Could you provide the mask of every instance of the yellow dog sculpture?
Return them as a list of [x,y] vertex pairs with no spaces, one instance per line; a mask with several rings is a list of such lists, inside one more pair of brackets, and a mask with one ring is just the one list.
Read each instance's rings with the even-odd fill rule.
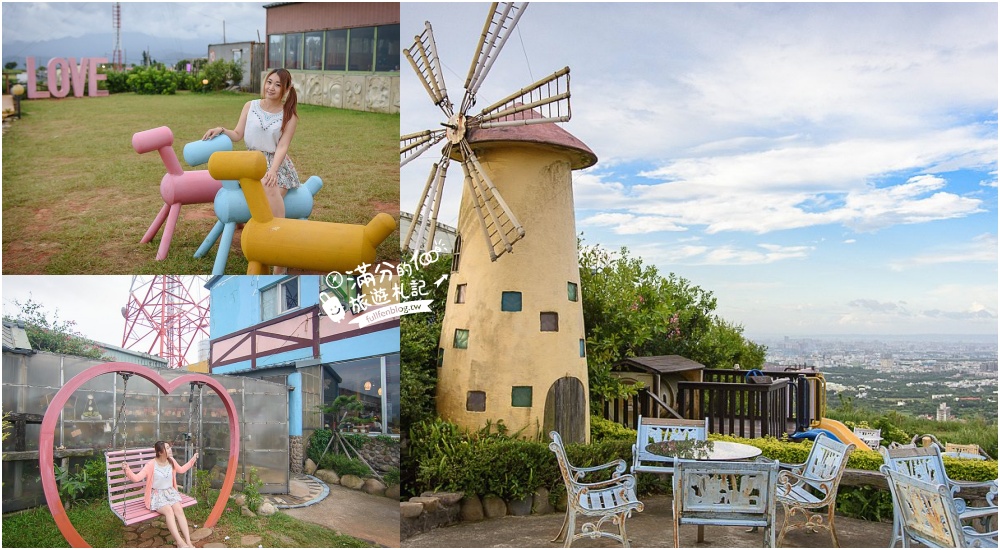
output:
[[248,261],[247,275],[268,274],[272,265],[309,271],[349,273],[360,265],[375,263],[376,247],[396,229],[394,217],[380,212],[366,226],[281,218],[274,218],[260,180],[267,171],[266,158],[258,151],[216,152],[209,158],[208,171],[216,180],[238,180],[246,198],[251,217],[242,230],[241,243],[243,252]]

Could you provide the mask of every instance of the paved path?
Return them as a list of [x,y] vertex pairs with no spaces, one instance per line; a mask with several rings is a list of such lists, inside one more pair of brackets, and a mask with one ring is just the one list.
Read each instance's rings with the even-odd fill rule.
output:
[[384,547],[400,547],[399,529],[400,519],[400,508],[397,501],[389,498],[374,496],[337,485],[332,485],[328,496],[317,504],[301,508],[289,508],[281,511],[292,517],[320,525],[357,538],[369,541]]
[[[519,517],[509,516],[497,519],[463,523],[456,526],[439,528],[413,536],[402,542],[402,547],[471,548],[519,547],[562,547],[561,543],[550,542],[561,526],[564,515],[560,513]],[[642,499],[646,509],[626,521],[627,533],[634,547],[650,547],[669,548],[673,546],[673,533],[670,497],[664,496],[650,496]],[[763,533],[747,533],[745,528],[706,526],[704,543],[697,543],[697,526],[681,526],[680,531],[680,546],[691,548],[722,548],[761,547]],[[842,548],[887,547],[891,536],[891,522],[876,523],[836,516],[835,523],[840,544]],[[806,530],[790,532],[783,542],[782,547],[827,548],[832,546],[832,540],[826,531],[811,533]],[[609,539],[581,539],[573,543],[573,547],[598,547],[618,548],[622,546]],[[779,504],[776,526],[776,536],[782,524],[783,515]],[[578,529],[582,521],[578,518]]]

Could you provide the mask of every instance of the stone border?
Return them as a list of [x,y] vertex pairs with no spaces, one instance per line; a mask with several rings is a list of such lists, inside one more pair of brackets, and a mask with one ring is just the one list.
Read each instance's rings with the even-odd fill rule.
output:
[[375,496],[385,497],[398,500],[400,493],[400,487],[398,484],[388,487],[382,482],[375,478],[363,478],[353,475],[338,476],[333,470],[316,470],[314,475],[320,482],[330,485],[340,485],[348,489],[359,490]]
[[300,508],[310,506],[320,502],[328,496],[330,491],[328,485],[319,479],[313,476],[305,474],[299,474],[311,479],[322,487],[320,494],[314,497],[308,501],[300,504],[286,505],[276,505],[276,508],[281,509],[285,509]]
[[475,495],[467,496],[463,493],[425,492],[418,497],[411,497],[408,501],[400,503],[400,540],[403,541],[411,536],[438,528],[457,524],[461,522],[472,522],[507,516],[521,516],[545,514],[565,511],[565,495],[560,499],[560,503],[554,508],[550,502],[548,489],[539,488],[530,496],[523,499],[507,501],[492,495],[481,498]]

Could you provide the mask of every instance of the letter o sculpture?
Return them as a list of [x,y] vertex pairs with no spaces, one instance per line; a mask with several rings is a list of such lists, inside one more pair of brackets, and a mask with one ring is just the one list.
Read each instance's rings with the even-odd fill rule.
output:
[[203,383],[214,391],[221,399],[227,411],[230,431],[230,447],[228,467],[219,496],[204,526],[214,527],[224,511],[236,476],[239,453],[240,433],[236,415],[235,404],[225,388],[217,381],[206,375],[194,373],[183,375],[169,382],[152,369],[128,362],[111,362],[89,368],[73,378],[58,391],[46,410],[41,426],[39,442],[39,464],[42,484],[48,507],[61,533],[72,547],[90,547],[69,520],[60,498],[54,475],[54,431],[63,408],[74,392],[87,382],[100,375],[112,373],[131,373],[150,381],[165,394],[192,382]]

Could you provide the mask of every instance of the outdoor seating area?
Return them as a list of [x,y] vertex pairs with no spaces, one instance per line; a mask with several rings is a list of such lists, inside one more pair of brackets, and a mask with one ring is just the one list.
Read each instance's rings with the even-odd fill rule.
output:
[[[830,544],[814,535],[819,529],[828,531],[834,548],[842,545],[835,525],[837,493],[854,445],[841,443],[822,434],[815,439],[804,464],[787,464],[759,457],[760,451],[751,445],[707,439],[707,421],[640,417],[637,439],[633,446],[631,474],[625,473],[625,459],[585,469],[570,465],[560,435],[553,430],[549,447],[556,455],[568,495],[566,514],[558,536],[553,541],[569,547],[577,539],[607,537],[629,548],[632,544],[625,530],[625,519],[652,511],[649,504],[637,500],[634,474],[649,473],[672,475],[670,506],[673,547],[682,547],[683,526],[697,526],[696,543],[706,543],[705,526],[752,528],[753,533],[762,532],[762,547],[783,546],[788,534],[799,530],[793,538],[816,548]],[[891,548],[902,542],[906,548],[914,541],[929,546],[996,547],[997,482],[957,482],[948,478],[937,444],[920,447],[912,445],[879,448],[886,464],[880,470],[887,479],[893,499],[893,521],[887,544]],[[963,488],[987,489],[985,506],[972,506],[958,495]],[[601,471],[612,471],[608,479],[583,479],[587,475]],[[577,515],[598,519],[584,524],[577,533],[575,524]],[[618,527],[618,533],[600,531],[606,521]],[[756,453],[748,453],[739,447],[755,448]]]

